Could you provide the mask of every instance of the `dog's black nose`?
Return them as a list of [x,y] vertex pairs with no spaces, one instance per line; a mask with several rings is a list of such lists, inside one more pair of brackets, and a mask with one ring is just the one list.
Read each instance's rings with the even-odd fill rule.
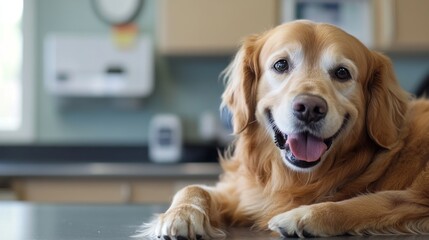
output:
[[322,119],[326,116],[328,109],[327,103],[324,99],[320,97],[315,95],[306,94],[302,94],[295,97],[292,104],[293,112],[294,116],[300,120],[306,123],[316,122]]

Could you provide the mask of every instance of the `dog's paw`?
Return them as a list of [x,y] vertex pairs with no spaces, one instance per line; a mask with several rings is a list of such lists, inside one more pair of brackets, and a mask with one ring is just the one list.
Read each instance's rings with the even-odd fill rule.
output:
[[174,239],[181,240],[189,239],[189,240],[212,239],[221,239],[226,237],[225,233],[221,230],[212,226],[210,222],[209,218],[204,210],[192,204],[185,204],[169,209],[166,213],[158,215],[152,222],[143,225],[136,237],[141,237],[145,239],[159,239],[170,240]]
[[327,237],[341,234],[339,226],[331,226],[331,219],[332,211],[330,214],[330,206],[327,204],[319,204],[317,205],[302,206],[276,216],[271,219],[268,224],[268,227],[272,230],[279,233],[284,237],[297,237],[301,238],[318,237]]

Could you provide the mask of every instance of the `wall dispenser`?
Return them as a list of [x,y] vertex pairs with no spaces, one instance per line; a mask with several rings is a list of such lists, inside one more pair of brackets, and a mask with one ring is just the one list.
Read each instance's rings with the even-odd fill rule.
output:
[[112,39],[106,36],[92,36],[58,35],[48,36],[45,40],[45,56],[44,60],[45,68],[45,82],[49,91],[55,95],[67,97],[144,97],[150,94],[153,89],[153,64],[153,45],[151,39],[147,36],[140,36],[132,47],[124,49],[119,48],[113,43]]

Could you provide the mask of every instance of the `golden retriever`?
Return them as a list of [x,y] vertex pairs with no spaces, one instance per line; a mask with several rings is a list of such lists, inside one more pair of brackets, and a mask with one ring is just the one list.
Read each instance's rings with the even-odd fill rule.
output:
[[224,171],[218,184],[214,187],[195,185],[184,188],[175,195],[170,208],[146,226],[142,236],[169,239],[209,239],[225,237],[225,228],[231,226],[248,226],[263,230],[271,230],[286,237],[331,236],[348,234],[357,235],[398,234],[429,234],[429,102],[422,100],[414,100],[398,85],[390,60],[381,54],[368,49],[354,37],[331,25],[314,23],[309,21],[296,21],[279,26],[262,34],[248,37],[226,71],[227,86],[223,96],[223,104],[232,111],[234,131],[236,138],[233,148],[223,156],[221,163]]

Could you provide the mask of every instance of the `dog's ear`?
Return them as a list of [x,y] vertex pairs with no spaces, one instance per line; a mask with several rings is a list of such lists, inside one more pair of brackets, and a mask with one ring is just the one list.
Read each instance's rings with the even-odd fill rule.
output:
[[261,46],[259,35],[254,35],[246,38],[233,60],[223,73],[226,81],[226,88],[222,96],[222,103],[221,107],[226,107],[231,111],[233,128],[235,134],[239,133],[245,130],[250,124],[256,120],[255,115],[256,105],[257,83],[260,76],[259,59],[259,54]]
[[372,64],[366,88],[368,94],[367,103],[367,111],[366,115],[367,129],[369,135],[375,143],[384,148],[390,149],[398,139],[399,135],[404,119],[407,110],[409,95],[401,88],[396,79],[390,59],[380,53],[372,52],[371,60]]

